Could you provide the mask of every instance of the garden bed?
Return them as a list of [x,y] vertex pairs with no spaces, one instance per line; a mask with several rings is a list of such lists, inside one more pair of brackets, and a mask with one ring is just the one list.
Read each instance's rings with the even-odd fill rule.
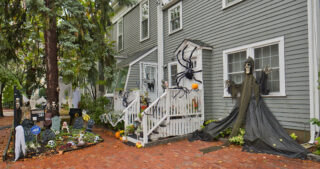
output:
[[[38,141],[27,142],[26,145],[27,145],[26,152],[26,156],[21,155],[20,159],[27,158],[36,158],[41,156],[45,156],[57,154],[61,154],[65,152],[81,149],[88,147],[93,146],[104,141],[100,136],[91,132],[85,132],[85,129],[70,129],[70,133],[66,132],[62,132],[56,135],[54,141],[53,139],[54,143],[55,144],[49,144],[53,142],[47,141],[42,141],[43,137],[39,133],[37,140],[40,140],[37,142]],[[13,161],[14,161],[14,153],[13,144],[10,144],[9,150],[8,151],[6,160]],[[79,140],[80,134],[83,134],[83,140],[84,144],[80,144],[78,140]]]

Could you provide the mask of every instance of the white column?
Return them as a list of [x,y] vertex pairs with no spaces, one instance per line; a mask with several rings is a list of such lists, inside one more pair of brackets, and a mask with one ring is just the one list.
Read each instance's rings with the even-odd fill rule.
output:
[[[315,0],[308,0],[308,41],[309,51],[308,49],[309,55],[309,80],[310,108],[310,118],[315,118],[319,119],[319,92],[318,85],[319,59],[319,55],[320,53],[319,48],[320,44],[319,42],[320,38],[319,27],[320,27],[319,22],[319,10],[320,6],[319,1]],[[315,138],[315,131],[319,131],[319,127],[318,127],[314,125],[310,124],[310,143],[313,143]]]
[[162,4],[161,6],[162,2],[163,1],[159,0],[157,6],[157,33],[158,57],[158,93],[158,97],[160,97],[162,95],[163,91],[161,86],[162,82],[160,81],[162,81],[164,77],[163,68],[164,53],[164,49],[163,30],[163,19]]

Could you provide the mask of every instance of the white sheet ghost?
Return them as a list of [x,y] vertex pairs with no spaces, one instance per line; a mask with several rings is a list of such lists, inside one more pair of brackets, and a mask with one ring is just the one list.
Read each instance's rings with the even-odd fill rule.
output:
[[22,126],[20,125],[15,128],[16,132],[15,139],[15,161],[19,159],[21,152],[22,151],[25,156],[26,154],[26,146],[25,141],[24,130]]

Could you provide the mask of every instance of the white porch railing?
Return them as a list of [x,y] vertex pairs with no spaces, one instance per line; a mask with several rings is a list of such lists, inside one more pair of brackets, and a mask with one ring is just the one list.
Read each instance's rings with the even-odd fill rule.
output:
[[144,144],[148,142],[148,137],[152,134],[152,139],[156,139],[161,138],[178,135],[182,135],[190,133],[200,128],[201,124],[203,123],[204,115],[202,101],[202,90],[193,91],[180,97],[182,93],[178,94],[179,90],[177,89],[167,89],[165,93],[148,107],[143,113],[143,118],[142,122],[143,126],[143,142]]
[[138,116],[138,115],[140,112],[140,95],[138,91],[136,97],[131,103],[130,103],[128,107],[124,109],[123,114],[124,112],[124,120],[125,128],[130,125],[134,124],[134,122]]
[[[135,138],[127,137],[128,141],[136,142],[140,141],[144,145],[148,143],[149,139],[154,140],[171,136],[183,135],[191,133],[200,128],[204,120],[203,99],[203,90],[194,90],[187,94],[182,93],[178,94],[179,90],[177,89],[167,89],[166,92],[150,105],[146,110],[142,112],[142,121],[141,123],[143,131],[143,137],[139,137]],[[135,120],[139,119],[138,115],[140,111],[140,93],[138,92],[135,99],[131,102],[129,106],[123,110],[125,128],[130,125],[135,124]]]

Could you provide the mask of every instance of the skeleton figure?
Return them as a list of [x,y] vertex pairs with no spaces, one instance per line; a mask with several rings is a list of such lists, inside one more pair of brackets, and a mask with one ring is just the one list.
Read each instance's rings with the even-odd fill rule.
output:
[[[237,102],[229,115],[222,120],[208,124],[203,130],[195,132],[189,140],[198,140],[213,141],[219,134],[219,133],[232,126],[232,131],[229,137],[230,139],[237,135],[241,126],[245,129],[245,133],[243,137],[244,143],[243,150],[248,152],[267,153],[287,156],[293,158],[300,158],[304,159],[307,157],[308,151],[290,137],[286,131],[285,131],[264,102],[262,98],[260,98],[260,94],[267,94],[268,90],[260,90],[266,86],[262,83],[267,83],[267,78],[270,71],[269,67],[266,67],[262,72],[261,79],[257,82],[253,75],[254,67],[254,61],[250,56],[244,64],[244,70],[245,80],[240,84],[236,84],[232,81],[226,81],[229,92],[233,98],[237,98]],[[239,93],[241,97],[238,97]]]
[[82,131],[79,135],[77,147],[78,145],[80,147],[85,145],[85,142],[83,140],[84,135]]
[[69,129],[68,125],[66,121],[64,121],[63,124],[62,129],[61,127],[62,132],[65,128],[69,134]]
[[94,139],[94,143],[98,142],[100,138],[99,136],[95,136]]

